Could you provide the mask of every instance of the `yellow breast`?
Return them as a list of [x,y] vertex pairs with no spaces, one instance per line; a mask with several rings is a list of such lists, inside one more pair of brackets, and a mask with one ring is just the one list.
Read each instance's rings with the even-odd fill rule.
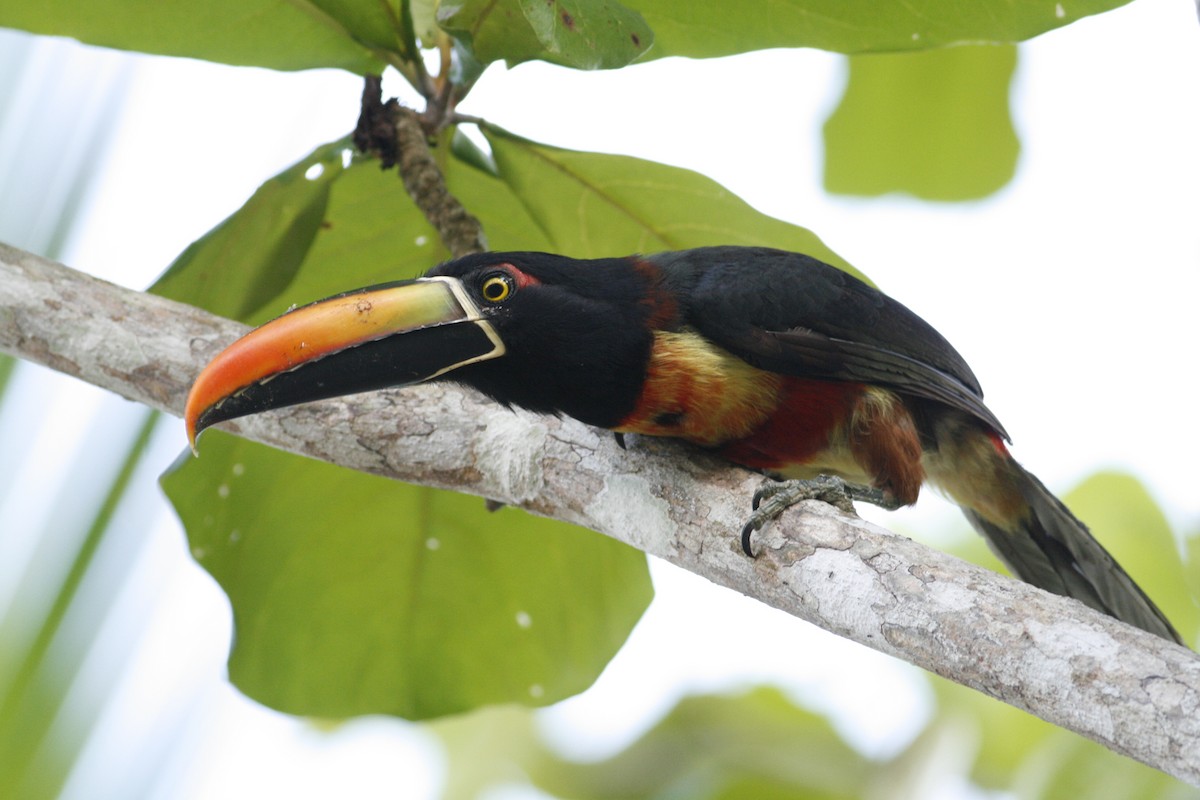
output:
[[765,420],[778,405],[781,376],[755,368],[693,331],[686,329],[678,332],[656,332],[644,386],[634,409],[615,429],[622,432],[679,437],[704,446],[713,446],[745,437]]

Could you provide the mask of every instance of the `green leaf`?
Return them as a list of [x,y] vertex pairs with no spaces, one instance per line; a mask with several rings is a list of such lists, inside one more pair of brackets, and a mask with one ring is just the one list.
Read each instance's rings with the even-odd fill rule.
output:
[[1187,641],[1194,642],[1200,622],[1200,612],[1193,598],[1180,556],[1179,545],[1163,512],[1142,483],[1131,475],[1103,470],[1090,477],[1062,498],[1134,579],[1160,607]]
[[1020,144],[1009,112],[1009,94],[1016,63],[1015,46],[966,46],[915,53],[855,56],[849,60],[849,80],[841,102],[825,125],[825,188],[831,192],[854,195],[878,195],[903,191],[923,199],[953,201],[979,198],[995,192],[1010,181],[1015,172]]
[[[324,217],[300,268],[272,304],[250,321],[258,324],[284,311],[289,305],[307,302],[363,285],[415,277],[450,256],[436,233],[414,205],[394,171],[381,171],[376,160],[360,159],[334,177]],[[447,188],[481,219],[493,249],[546,249],[550,244],[501,180],[450,153],[449,136],[444,136],[436,152],[446,178]]]
[[300,162],[262,184],[245,205],[211,231],[188,247],[149,290],[165,297],[189,303],[219,315],[247,322],[289,285],[307,256],[315,238],[324,221],[331,183],[340,176],[343,154],[349,146],[347,140],[322,146]]
[[[278,315],[291,306],[371,283],[415,277],[449,255],[410,199],[394,172],[382,172],[374,160],[358,159],[345,168],[346,141],[327,144],[262,186],[245,206],[183,253],[152,290],[255,325]],[[489,128],[487,133],[501,178],[475,166],[485,157],[474,148],[449,146],[453,134],[444,134],[436,150],[450,191],[482,220],[492,249],[555,250],[583,258],[716,244],[764,245],[805,252],[849,270],[849,266],[812,232],[762,214],[712,180],[690,171],[629,157],[569,151],[542,145]]]
[[440,30],[436,23],[437,0],[410,0],[409,4],[415,34],[424,47],[434,47]]
[[613,0],[449,0],[439,4],[437,19],[442,28],[453,35],[482,63],[505,59],[511,64],[533,59],[542,59],[582,69],[605,69],[625,66],[644,54],[653,42],[653,33],[638,13]]
[[518,0],[525,17],[546,50],[572,66],[584,69],[595,69],[620,67],[632,62],[648,49],[653,41],[653,34],[640,15],[614,0]]
[[[486,516],[479,501],[396,484],[208,434],[202,459],[190,460],[163,481],[188,531],[195,553],[230,595],[239,632],[230,667],[232,679],[253,698],[286,711],[335,716],[379,711],[419,717],[450,713],[492,702],[550,702],[587,686],[625,637],[649,596],[642,555],[547,520],[531,520],[512,511]],[[175,297],[237,312],[255,323],[300,303],[365,284],[417,275],[447,255],[393,172],[381,172],[373,160],[345,162],[344,143],[335,141],[289,169],[183,257],[164,280]],[[731,241],[798,248],[837,261],[812,233],[759,214],[710,180],[694,173],[634,159],[557,150],[489,131],[500,179],[473,164],[490,166],[477,150],[460,161],[446,133],[435,150],[452,193],[481,218],[496,249],[559,249],[583,256]],[[515,622],[522,611],[535,621],[527,630]],[[437,552],[423,549],[430,537],[440,542]],[[569,206],[576,212],[559,217],[554,211]]]
[[[971,737],[978,740],[971,769],[971,780],[988,789],[1003,789],[1011,787],[1018,770],[1052,738],[1058,729],[1049,723],[972,689],[936,676],[931,676],[939,710],[922,735],[923,740],[936,737],[939,730],[948,726],[951,730],[958,729],[958,739]],[[919,739],[909,749],[915,752],[920,750],[923,744]]]
[[933,677],[938,703],[938,713],[920,737],[899,760],[903,761],[921,749],[924,741],[936,737],[940,729],[949,729],[955,741],[977,739],[970,779],[984,788],[1032,798],[1062,798],[1109,797],[1174,800],[1198,797],[1197,792],[1174,778],[1122,756],[1076,734],[1061,729],[999,701],[945,679]]
[[[486,702],[550,702],[588,686],[624,638],[649,598],[643,555],[597,536],[510,510],[487,516],[480,500],[409,487],[243,443],[221,445],[219,437],[205,436],[204,458],[190,461],[164,480],[173,503],[187,526],[199,559],[230,594],[239,634],[230,669],[234,681],[254,699],[288,711],[335,716],[378,711],[420,717],[459,711]],[[344,167],[345,144],[335,141],[267,183],[242,209],[186,252],[159,285],[163,292],[257,323],[291,305],[370,283],[416,275],[446,256],[434,232],[412,204],[396,175],[365,159]],[[447,134],[437,152],[447,173],[448,188],[482,216],[495,241],[514,248],[543,246],[544,239],[502,181],[451,156]],[[414,576],[414,560],[432,535],[453,557]],[[213,502],[243,482],[233,479],[235,463],[255,480],[237,503]],[[487,613],[476,609],[483,595],[520,601],[520,608],[497,605]],[[329,665],[294,657],[311,645],[331,654]],[[535,621],[527,631],[514,622],[521,611]],[[588,596],[568,602],[576,589]]]
[[502,178],[542,230],[554,250],[582,258],[652,252],[717,244],[760,245],[803,252],[850,271],[854,270],[809,230],[764,215],[712,180],[697,173],[636,158],[565,150],[524,140],[493,127],[485,129]]
[[1025,763],[1018,777],[1019,785],[1027,797],[1060,798],[1136,798],[1140,800],[1195,800],[1200,794],[1196,789],[1160,771],[1118,755],[1099,744],[1063,731],[1056,731],[1052,738]]
[[1200,598],[1200,530],[1194,530],[1185,536],[1185,555],[1186,575],[1191,593],[1194,598]]
[[758,688],[740,695],[685,697],[662,721],[624,751],[601,762],[583,764],[565,761],[547,752],[542,759],[521,765],[539,788],[556,796],[584,800],[685,797],[730,800],[754,800],[770,798],[861,798],[873,771],[872,764],[842,741],[825,718],[796,707],[775,688]]
[[526,776],[528,763],[538,763],[545,749],[539,736],[535,711],[529,708],[509,705],[483,708],[467,714],[436,720],[422,727],[439,739],[445,754],[444,784],[439,795],[440,800],[480,800],[488,796],[488,790],[498,784],[512,784],[514,775]]
[[[130,436],[123,443],[111,428],[101,442],[122,447],[124,452],[84,449],[86,456],[72,466],[55,496],[41,498],[59,510],[45,519],[46,531],[18,583],[18,601],[0,615],[0,773],[5,777],[0,797],[57,798],[87,742],[94,738],[104,699],[118,681],[112,670],[91,662],[89,656],[113,643],[110,624],[120,617],[112,612],[121,583],[136,571],[129,559],[117,555],[135,553],[142,540],[113,519],[137,507],[134,488],[160,416],[156,411],[137,410],[141,420],[136,432],[121,420],[115,430],[126,428]],[[22,529],[19,534],[36,537],[37,529]]]
[[16,363],[16,358],[6,355],[0,355],[0,398],[2,398],[15,367]]
[[[437,23],[473,50],[480,61],[544,59],[586,68],[622,66],[638,58],[671,56],[712,57],[775,47],[811,47],[847,53],[925,49],[953,44],[1016,42],[1124,4],[1129,0],[1075,0],[1069,3],[1013,3],[997,0],[964,3],[951,0],[781,0],[755,7],[715,0],[637,0],[635,11],[612,0],[443,0],[436,9]],[[334,67],[360,74],[375,72],[403,55],[400,0],[316,0],[284,3],[271,0],[213,0],[203,3],[163,3],[150,0],[46,0],[40,3],[12,2],[0,5],[0,25],[42,34],[70,36],[90,44],[234,64],[288,70]],[[414,2],[413,18],[422,39],[428,37],[429,2]],[[566,24],[563,14],[570,16],[574,28]]]
[[403,43],[402,6],[406,3],[413,4],[413,0],[308,0],[302,3],[288,3],[308,10],[312,13],[323,13],[336,22],[353,40],[373,49],[387,53],[404,54],[407,46]]
[[288,713],[332,717],[384,712],[415,720],[454,713],[491,703],[548,704],[587,688],[622,643],[652,594],[644,555],[609,538],[507,509],[491,515],[479,499],[410,486],[302,459],[220,433],[205,437],[202,459],[186,458],[163,477],[162,484],[185,525],[193,555],[230,596],[237,630],[229,667],[231,680],[250,697]]
[[957,44],[1004,43],[1023,41],[1076,20],[1127,4],[1128,0],[1084,0],[1080,2],[1012,2],[1004,0],[775,0],[769,3],[749,4],[708,0],[637,0],[636,6],[656,34],[656,45],[647,56],[713,57],[776,47],[810,47],[844,53],[878,52],[925,49]]
[[494,61],[505,60],[512,64],[539,58],[553,60],[526,19],[517,0],[440,0],[435,17],[439,26],[456,40],[463,51],[473,59],[485,65]]
[[41,34],[69,36],[89,44],[164,55],[190,57],[230,64],[292,70],[326,67],[340,68],[360,74],[379,71],[383,63],[371,48],[391,48],[396,39],[381,4],[359,0],[280,2],[276,0],[213,0],[185,3],[150,0],[45,0],[41,2],[11,2],[0,4],[0,25]]
[[[350,146],[344,139],[323,146],[263,185],[244,206],[186,250],[150,290],[254,325],[281,314],[289,307],[364,285],[416,276],[449,256],[434,230],[415,207],[394,171],[382,171],[374,159],[357,159],[345,166]],[[465,161],[450,153],[451,134],[445,134],[436,150],[450,190],[482,219],[493,246],[499,249],[546,249],[550,244],[505,184],[475,165],[483,154],[462,144],[460,150],[471,160]]]

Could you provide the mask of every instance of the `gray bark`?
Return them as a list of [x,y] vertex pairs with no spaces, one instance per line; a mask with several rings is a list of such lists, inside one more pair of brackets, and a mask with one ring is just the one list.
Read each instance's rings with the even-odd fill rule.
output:
[[[396,479],[476,494],[597,530],[816,625],[984,692],[1193,784],[1200,782],[1200,657],[1191,651],[1115,621],[1083,606],[946,555],[820,503],[804,502],[756,537],[760,557],[748,560],[740,551],[737,536],[758,478],[669,441],[642,439],[624,452],[609,434],[572,421],[510,412],[451,385],[429,385],[301,406],[238,421],[224,427],[261,443]],[[172,414],[181,415],[190,382],[205,363],[246,328],[185,305],[112,285],[0,244],[0,350],[31,360]]]

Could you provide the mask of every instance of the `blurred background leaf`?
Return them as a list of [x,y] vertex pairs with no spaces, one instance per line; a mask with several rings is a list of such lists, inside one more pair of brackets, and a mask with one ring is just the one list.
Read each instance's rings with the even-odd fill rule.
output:
[[[1195,644],[1200,623],[1200,610],[1187,576],[1183,559],[1184,540],[1173,533],[1163,512],[1142,482],[1128,474],[1107,470],[1094,473],[1076,487],[1060,496],[1076,516],[1089,526],[1093,534],[1169,617],[1185,641]],[[989,550],[982,539],[967,532],[964,524],[962,535],[952,549],[962,557],[1001,572],[1007,570]]]
[[1172,529],[1160,506],[1143,483],[1131,475],[1106,469],[1093,474],[1062,498],[1092,530],[1095,535],[1165,612],[1187,642],[1195,646],[1200,625],[1200,610],[1189,587],[1181,554],[1182,542]]
[[[83,450],[51,474],[42,473],[26,449],[37,429],[21,419],[31,404],[63,411],[42,369],[0,358],[0,501],[0,797],[27,800],[58,797],[81,762],[129,663],[144,626],[124,616],[121,597],[126,587],[146,590],[135,564],[150,532],[147,524],[131,524],[130,510],[147,500],[145,456],[158,416],[107,397],[108,426],[88,432]],[[105,53],[82,54],[0,30],[0,153],[0,239],[53,257],[64,252],[82,202],[97,181],[130,87],[129,65]],[[157,721],[157,745],[165,751],[174,745],[183,717],[170,708]],[[114,781],[131,790],[155,780],[155,764],[147,762],[122,774]],[[48,494],[52,499],[40,514],[26,499]],[[129,745],[149,750],[150,742],[134,738]],[[41,102],[46,95],[57,96],[59,103]],[[128,765],[112,764],[114,772]]]
[[754,798],[851,798],[861,796],[870,784],[874,765],[842,741],[825,718],[797,707],[774,688],[758,688],[739,695],[686,697],[639,740],[617,755],[593,764],[573,763],[549,756],[529,768],[535,785],[557,796],[598,800],[677,797],[746,800]]
[[821,800],[861,797],[881,774],[880,767],[844,743],[825,718],[797,707],[775,688],[759,687],[735,694],[686,696],[657,723],[620,752],[601,760],[585,763],[564,758],[542,737],[529,714],[513,709],[485,709],[466,717],[433,723],[430,727],[444,742],[450,755],[452,779],[443,800],[462,800],[479,796],[491,785],[528,782],[547,796],[580,800],[644,800],[679,797],[691,800],[770,800],[787,798]]
[[1009,95],[1017,57],[1016,46],[964,46],[911,53],[861,55],[850,57],[848,82],[840,103],[825,125],[825,188],[832,193],[872,196],[900,191],[925,200],[960,201],[985,197],[1006,185],[1015,173],[1020,144],[1010,116]]

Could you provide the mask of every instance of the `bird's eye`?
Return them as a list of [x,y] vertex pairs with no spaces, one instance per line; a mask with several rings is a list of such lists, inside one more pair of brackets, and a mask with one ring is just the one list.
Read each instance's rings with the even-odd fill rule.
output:
[[500,303],[509,297],[513,288],[512,280],[508,275],[496,274],[485,279],[481,285],[480,291],[483,298],[487,301],[493,303]]

